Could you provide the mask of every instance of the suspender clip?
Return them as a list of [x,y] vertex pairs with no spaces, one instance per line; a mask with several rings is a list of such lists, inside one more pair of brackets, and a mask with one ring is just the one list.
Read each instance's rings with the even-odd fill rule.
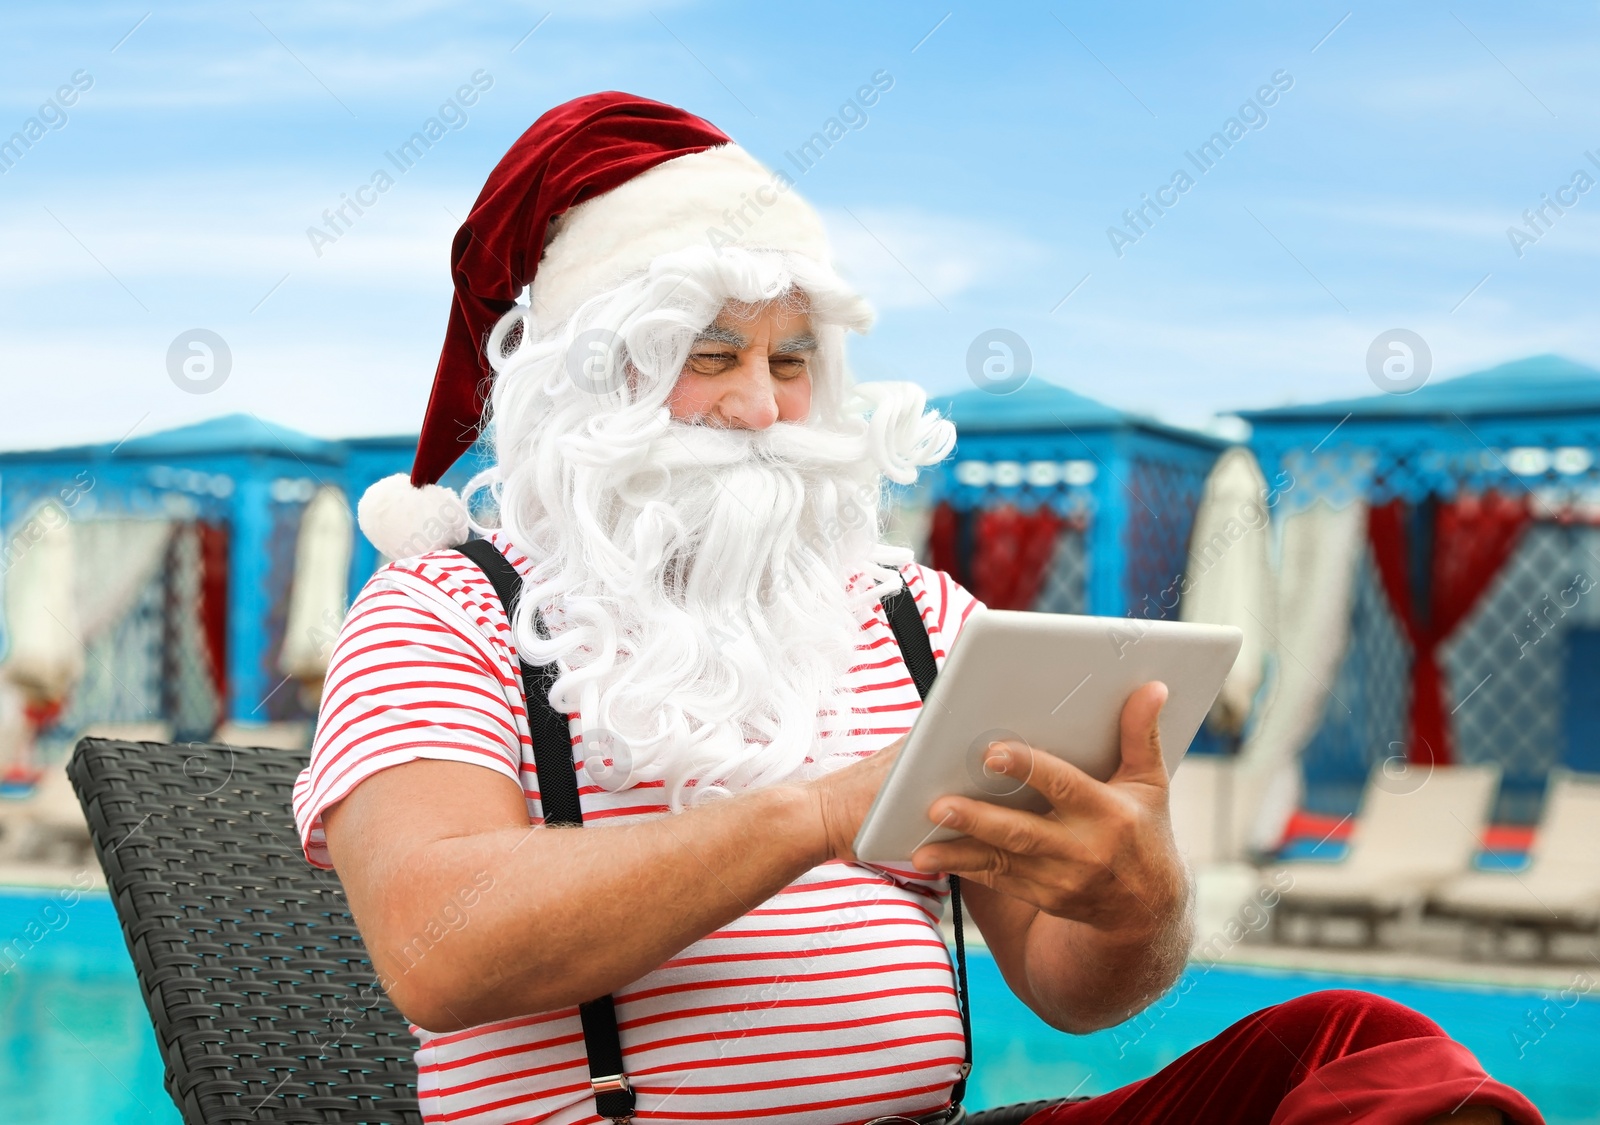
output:
[[622,1073],[591,1077],[591,1087],[594,1094],[597,1110],[602,1117],[608,1118],[616,1125],[630,1125],[635,1116],[633,1093],[628,1078]]
[[592,1091],[596,1095],[619,1092],[631,1092],[631,1086],[625,1074],[619,1074],[592,1077],[591,1082]]

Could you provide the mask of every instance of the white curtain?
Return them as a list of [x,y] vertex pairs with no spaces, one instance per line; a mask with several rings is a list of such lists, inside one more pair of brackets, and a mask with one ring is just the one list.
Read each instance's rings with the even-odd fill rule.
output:
[[1272,626],[1273,675],[1235,765],[1235,848],[1265,852],[1276,846],[1301,796],[1300,754],[1317,729],[1327,706],[1342,706],[1331,693],[1348,644],[1355,578],[1366,541],[1367,505],[1354,501],[1339,509],[1320,500],[1283,519],[1275,589],[1275,622]]
[[325,675],[331,651],[345,613],[354,536],[354,524],[348,503],[342,491],[328,486],[318,491],[303,513],[298,536],[287,620],[279,660],[280,671],[304,681],[318,684]]
[[1237,626],[1245,634],[1241,649],[1211,712],[1212,724],[1237,736],[1243,728],[1263,679],[1275,614],[1270,553],[1271,524],[1266,481],[1249,449],[1234,446],[1222,454],[1210,474],[1195,518],[1185,574],[1188,582],[1179,610],[1181,620]]
[[164,561],[172,526],[171,521],[152,519],[96,519],[74,523],[72,530],[77,567],[75,587],[79,614],[80,634],[85,645],[91,645],[121,622]]
[[1300,490],[1273,494],[1252,454],[1240,446],[1224,452],[1209,476],[1192,534],[1186,573],[1189,583],[1179,610],[1182,620],[1234,625],[1245,633],[1240,653],[1211,713],[1211,723],[1245,738],[1238,755],[1218,775],[1203,813],[1216,823],[1193,831],[1216,843],[1214,858],[1226,861],[1275,847],[1301,796],[1300,754],[1319,726],[1347,647],[1355,576],[1366,539],[1366,506],[1346,493],[1337,508]]
[[23,773],[32,768],[32,732],[25,713],[26,699],[21,688],[7,677],[0,676],[0,777],[12,772]]
[[933,514],[931,486],[920,483],[912,488],[894,490],[889,494],[891,498],[882,540],[890,545],[907,547],[912,550],[918,562],[928,565],[927,541]]
[[3,666],[6,677],[34,702],[51,702],[64,699],[83,673],[85,655],[75,589],[75,565],[70,517],[61,505],[50,501],[35,508],[5,537],[11,555],[3,599],[10,648]]

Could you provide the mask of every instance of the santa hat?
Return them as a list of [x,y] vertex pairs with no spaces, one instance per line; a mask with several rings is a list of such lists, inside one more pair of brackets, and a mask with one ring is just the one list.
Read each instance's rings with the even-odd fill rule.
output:
[[478,436],[494,375],[483,345],[490,330],[530,283],[533,312],[541,333],[562,324],[585,300],[644,270],[657,255],[698,244],[732,245],[797,252],[826,265],[831,254],[819,216],[782,181],[710,123],[681,109],[613,90],[574,99],[542,115],[515,143],[494,169],[452,244],[455,296],[411,474],[383,478],[366,491],[358,507],[359,526],[380,551],[395,559],[456,544],[467,538],[467,512],[460,496],[436,483]]

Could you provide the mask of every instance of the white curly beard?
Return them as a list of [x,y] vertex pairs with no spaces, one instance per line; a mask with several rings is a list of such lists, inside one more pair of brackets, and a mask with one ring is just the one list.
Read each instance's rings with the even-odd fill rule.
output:
[[[484,476],[498,499],[502,529],[535,562],[513,627],[525,657],[563,669],[550,692],[554,707],[579,714],[594,779],[611,790],[660,780],[671,809],[836,766],[818,736],[832,712],[852,710],[843,679],[854,663],[864,609],[903,583],[897,570],[911,555],[880,544],[885,477],[909,484],[920,466],[943,459],[954,440],[950,424],[925,410],[925,394],[912,384],[849,385],[843,369],[843,316],[828,317],[827,277],[804,277],[820,346],[813,368],[813,410],[805,423],[779,423],[764,431],[730,430],[672,421],[663,403],[693,337],[728,299],[774,299],[797,281],[793,272],[751,253],[749,275],[728,281],[726,251],[714,282],[703,281],[698,257],[633,284],[671,283],[672,299],[690,307],[639,299],[590,302],[558,338],[522,343],[502,358],[495,394],[494,435],[500,463]],[[573,386],[562,359],[576,332],[607,321],[607,313],[636,370],[632,383],[600,396]],[[540,639],[533,630],[532,607],[544,613],[552,636]],[[504,336],[504,322],[489,344],[492,357]]]

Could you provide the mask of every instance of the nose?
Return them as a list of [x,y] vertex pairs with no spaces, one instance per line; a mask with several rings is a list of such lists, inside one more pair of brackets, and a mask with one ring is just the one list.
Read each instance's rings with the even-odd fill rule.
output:
[[779,409],[773,383],[765,356],[757,355],[741,366],[729,381],[717,408],[717,412],[724,424],[734,428],[766,430],[779,420]]

